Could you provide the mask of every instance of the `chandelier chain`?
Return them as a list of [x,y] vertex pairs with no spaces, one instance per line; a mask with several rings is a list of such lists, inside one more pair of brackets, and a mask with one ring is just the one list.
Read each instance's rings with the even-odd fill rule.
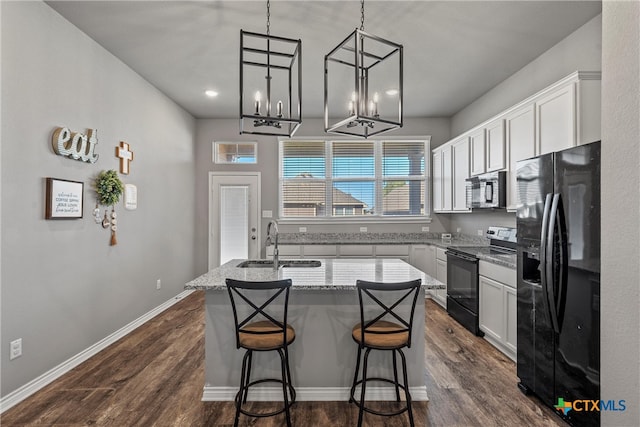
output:
[[363,31],[364,31],[364,0],[361,0],[361,23],[360,30]]
[[270,0],[267,0],[267,35],[270,35]]

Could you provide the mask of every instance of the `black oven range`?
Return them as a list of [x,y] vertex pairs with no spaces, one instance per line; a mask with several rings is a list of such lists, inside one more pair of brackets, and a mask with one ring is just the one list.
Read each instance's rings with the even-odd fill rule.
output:
[[449,246],[446,253],[447,257],[447,310],[449,314],[468,330],[478,336],[485,335],[480,329],[478,316],[479,310],[479,283],[478,276],[479,254],[516,254],[516,229],[514,228],[492,226],[488,228],[486,235],[490,240],[489,246]]

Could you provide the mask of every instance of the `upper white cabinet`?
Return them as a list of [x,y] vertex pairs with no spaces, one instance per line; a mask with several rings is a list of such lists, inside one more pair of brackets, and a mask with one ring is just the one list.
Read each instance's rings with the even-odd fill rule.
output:
[[433,206],[435,212],[458,212],[469,211],[466,206],[466,190],[465,181],[469,176],[469,141],[467,137],[464,137],[446,144],[433,150]]
[[537,155],[545,154],[561,150],[576,145],[576,110],[575,87],[574,83],[570,83],[553,91],[546,95],[541,97],[535,102],[536,122],[536,143]]
[[[471,176],[503,169],[507,169],[507,211],[517,210],[516,201],[517,187],[516,172],[517,162],[524,159],[600,140],[600,107],[601,103],[600,84],[601,73],[577,71],[468,131],[434,151],[433,183],[434,187],[434,212],[457,212],[468,211],[465,206],[462,210],[462,193],[456,193],[456,183],[460,182],[463,167],[456,161],[456,149],[445,154],[444,150],[463,140],[468,141],[468,175]],[[462,164],[462,157],[457,158]]]
[[432,163],[433,161],[433,174],[432,178],[433,186],[433,208],[435,212],[442,211],[443,209],[443,181],[442,154],[442,150],[438,149],[433,150]]
[[433,206],[435,212],[448,212],[452,210],[453,177],[452,150],[451,144],[446,144],[433,150]]
[[469,142],[471,154],[470,155],[470,176],[481,174],[485,172],[485,127],[475,130],[469,134]]
[[575,77],[559,83],[540,96],[535,100],[536,112],[536,155],[540,155],[595,141],[600,139],[600,73],[577,73]]
[[451,211],[452,207],[453,167],[452,162],[452,148],[450,144],[442,148],[442,211]]
[[469,176],[469,139],[465,137],[452,143],[453,157],[453,165],[452,202],[452,210],[457,211],[467,211],[469,210],[466,205],[466,180]]
[[506,115],[505,119],[506,135],[508,151],[509,163],[507,178],[507,210],[515,210],[516,206],[516,162],[536,155],[535,140],[535,116],[534,103],[522,106]]
[[500,119],[495,120],[486,125],[486,172],[490,172],[500,170],[505,168],[505,144],[504,121],[501,117]]

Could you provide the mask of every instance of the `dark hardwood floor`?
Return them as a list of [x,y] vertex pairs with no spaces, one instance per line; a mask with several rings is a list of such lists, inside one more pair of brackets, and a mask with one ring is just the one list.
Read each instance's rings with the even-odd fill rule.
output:
[[[204,380],[204,292],[195,292],[109,347],[3,414],[0,418],[1,426],[85,426],[90,425],[122,427],[135,426],[223,426],[233,424],[234,405],[226,402],[200,402]],[[515,364],[482,339],[475,337],[461,327],[431,300],[426,300],[426,347],[427,385],[430,402],[417,402],[413,410],[418,426],[566,426],[551,410],[541,406],[533,399],[523,395],[516,386]],[[292,421],[295,426],[352,426],[356,424],[357,409],[345,402],[297,402],[292,411]],[[407,415],[385,418],[366,414],[365,421],[366,426],[408,426]],[[241,425],[272,426],[284,425],[283,415],[262,419],[241,418]],[[270,403],[254,403],[255,408],[269,407]]]

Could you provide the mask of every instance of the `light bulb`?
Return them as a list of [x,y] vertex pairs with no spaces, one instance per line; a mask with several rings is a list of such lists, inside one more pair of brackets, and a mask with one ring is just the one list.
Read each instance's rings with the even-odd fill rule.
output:
[[256,91],[255,96],[255,114],[258,115],[260,114],[260,105],[261,95],[259,91]]

